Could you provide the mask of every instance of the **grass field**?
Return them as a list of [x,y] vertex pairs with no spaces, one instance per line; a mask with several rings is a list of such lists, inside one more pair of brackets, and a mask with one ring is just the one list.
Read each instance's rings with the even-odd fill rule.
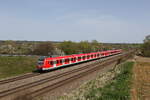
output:
[[134,63],[132,62],[128,62],[124,64],[121,68],[121,73],[116,77],[115,78],[111,83],[102,88],[93,89],[92,88],[86,96],[86,100],[130,100],[130,90],[131,84],[132,72],[132,68]]
[[10,57],[0,57],[0,79],[2,78],[11,77],[9,76],[14,76],[25,73],[30,72],[32,72],[35,68],[36,63],[37,61],[37,57],[33,57],[19,56],[15,56]]

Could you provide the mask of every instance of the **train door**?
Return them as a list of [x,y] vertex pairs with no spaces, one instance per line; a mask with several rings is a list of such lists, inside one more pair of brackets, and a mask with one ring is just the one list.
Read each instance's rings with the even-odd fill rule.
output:
[[84,56],[82,57],[83,61],[86,59],[86,56]]
[[74,63],[74,58],[72,57],[71,59],[71,63]]
[[81,61],[81,57],[78,57],[78,61]]
[[91,54],[91,60],[93,58],[93,54]]
[[65,60],[65,64],[69,64],[70,60],[71,59],[67,58]]
[[74,63],[75,63],[77,59],[76,58],[75,56],[74,58]]
[[54,62],[53,61],[49,61],[49,63],[50,67],[54,67]]
[[87,55],[87,59],[90,59],[90,55]]
[[56,66],[59,66],[60,65],[60,61],[58,60],[56,60]]
[[94,58],[96,58],[96,54],[94,54]]
[[60,59],[60,66],[63,65],[62,59]]
[[101,57],[100,56],[99,52],[97,55],[97,58]]

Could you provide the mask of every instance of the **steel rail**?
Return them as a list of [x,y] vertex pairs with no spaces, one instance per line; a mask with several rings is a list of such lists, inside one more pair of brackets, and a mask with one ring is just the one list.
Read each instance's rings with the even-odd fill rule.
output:
[[12,82],[19,80],[28,78],[40,75],[40,73],[29,73],[19,76],[17,76],[12,78],[1,80],[0,81],[0,85]]

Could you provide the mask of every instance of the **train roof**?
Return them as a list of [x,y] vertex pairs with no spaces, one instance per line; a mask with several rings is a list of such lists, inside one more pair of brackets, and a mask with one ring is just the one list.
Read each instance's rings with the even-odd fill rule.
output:
[[107,50],[109,51],[96,52],[92,53],[80,54],[66,55],[66,56],[52,57],[46,58],[46,60],[58,60],[68,58],[78,57],[88,55],[100,53],[104,54],[102,53],[106,53],[114,51],[120,51],[118,50]]

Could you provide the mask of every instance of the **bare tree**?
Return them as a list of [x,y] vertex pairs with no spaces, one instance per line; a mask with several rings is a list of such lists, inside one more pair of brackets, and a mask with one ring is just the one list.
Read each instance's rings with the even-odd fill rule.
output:
[[33,51],[33,54],[46,56],[51,55],[52,55],[54,49],[54,45],[50,42],[42,42],[44,43],[39,43]]

